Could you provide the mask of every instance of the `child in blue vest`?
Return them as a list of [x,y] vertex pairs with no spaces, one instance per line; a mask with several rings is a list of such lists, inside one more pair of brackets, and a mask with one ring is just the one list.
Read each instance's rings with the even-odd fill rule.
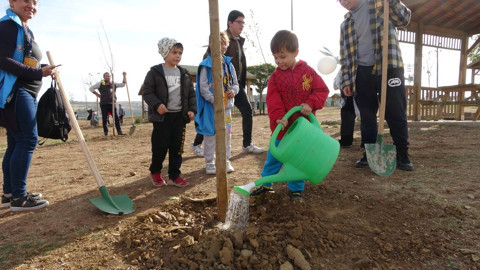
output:
[[[213,78],[212,71],[212,60],[210,55],[211,41],[207,51],[208,57],[201,62],[198,69],[197,76],[196,92],[198,113],[195,118],[197,125],[196,130],[198,134],[204,135],[204,155],[206,163],[206,174],[216,174],[215,157],[215,134],[214,111]],[[239,87],[235,70],[231,62],[232,58],[224,55],[229,43],[229,39],[227,33],[221,31],[220,35],[222,59],[222,67],[224,98],[223,103],[225,111],[226,154],[227,163],[226,168],[227,173],[235,171],[229,160],[231,152],[231,134],[232,130],[231,119],[231,113],[234,102],[234,96],[239,92]]]

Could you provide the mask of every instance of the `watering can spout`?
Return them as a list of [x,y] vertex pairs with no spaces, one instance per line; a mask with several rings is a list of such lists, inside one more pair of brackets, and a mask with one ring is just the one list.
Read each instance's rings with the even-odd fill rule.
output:
[[258,186],[269,183],[284,182],[295,181],[306,180],[306,175],[294,167],[289,164],[284,164],[284,168],[280,172],[276,174],[263,177],[255,181],[245,185],[241,186],[234,186],[234,189],[238,192],[243,195],[250,195],[251,190],[256,186]]

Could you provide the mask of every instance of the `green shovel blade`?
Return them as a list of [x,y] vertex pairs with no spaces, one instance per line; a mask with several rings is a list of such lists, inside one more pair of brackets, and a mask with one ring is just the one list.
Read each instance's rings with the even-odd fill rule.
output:
[[373,172],[380,176],[389,176],[395,171],[396,167],[396,149],[394,145],[387,145],[383,144],[383,135],[378,135],[376,144],[365,144],[365,149],[369,166]]
[[133,135],[135,131],[135,129],[136,127],[133,123],[132,126],[131,126],[129,131],[129,135]]
[[111,214],[116,214],[120,215],[127,214],[131,213],[135,211],[133,201],[125,194],[117,195],[113,197],[109,195],[108,191],[104,185],[98,189],[103,196],[100,198],[89,198],[90,202],[96,206],[99,209],[104,212]]

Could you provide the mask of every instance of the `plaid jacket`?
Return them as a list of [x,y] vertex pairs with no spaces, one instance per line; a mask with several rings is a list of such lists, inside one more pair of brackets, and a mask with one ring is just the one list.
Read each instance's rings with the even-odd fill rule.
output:
[[[355,90],[355,85],[356,73],[358,65],[358,50],[358,42],[354,26],[354,21],[350,11],[345,15],[345,19],[341,26],[340,44],[341,70],[342,75],[341,80],[341,90],[346,86],[350,86],[353,93]],[[391,0],[390,5],[390,19],[388,41],[389,45],[388,54],[388,68],[396,68],[403,67],[403,62],[399,45],[396,35],[396,27],[406,27],[410,21],[411,15],[411,11],[399,0]],[[375,57],[375,64],[372,71],[373,75],[381,75],[382,67],[382,44],[381,46],[383,23],[383,0],[368,0],[369,6],[369,14],[370,28],[373,38],[373,42]]]

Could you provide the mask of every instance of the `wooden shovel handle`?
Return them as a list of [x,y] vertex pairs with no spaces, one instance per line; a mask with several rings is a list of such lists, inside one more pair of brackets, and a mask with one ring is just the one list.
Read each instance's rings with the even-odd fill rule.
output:
[[386,100],[387,90],[387,83],[388,61],[388,51],[389,29],[389,0],[384,0],[384,8],[383,21],[384,19],[383,27],[382,50],[382,75],[381,96],[379,114],[378,135],[383,135],[384,131],[385,113]]
[[132,124],[136,123],[135,122],[134,119],[133,112],[130,99],[128,84],[128,81],[126,79],[126,74],[125,77],[125,82],[127,93],[128,100],[129,104],[130,112],[131,112]]
[[[89,166],[96,180],[99,187],[105,186],[100,174],[93,159],[92,159],[91,155],[79,126],[67,96],[64,90],[63,85],[60,78],[58,70],[55,69],[55,76],[60,92],[63,102],[66,107],[72,126],[76,134],[77,138],[80,143],[82,149],[87,160]],[[46,53],[48,58],[51,65],[55,65],[51,54],[48,50]]]

